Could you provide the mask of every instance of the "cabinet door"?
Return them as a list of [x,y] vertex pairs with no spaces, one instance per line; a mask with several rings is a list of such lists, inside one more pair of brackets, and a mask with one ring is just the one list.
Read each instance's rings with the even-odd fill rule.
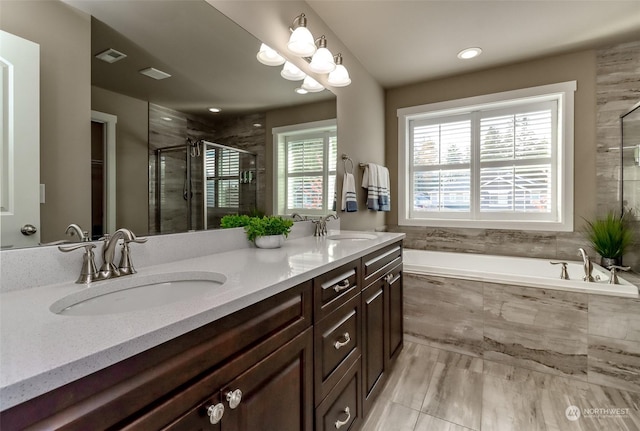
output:
[[387,286],[388,292],[387,296],[389,301],[388,310],[389,316],[387,320],[389,325],[388,331],[389,335],[389,348],[386,357],[389,361],[395,360],[402,349],[403,343],[403,292],[402,269],[402,265],[399,265],[391,271],[388,276],[388,282]]
[[[225,408],[224,416],[221,422],[223,431],[254,431],[261,430],[294,431],[311,431],[313,426],[313,400],[312,395],[313,347],[312,330],[310,328],[226,385],[221,394]],[[235,405],[234,399],[239,402]]]
[[385,352],[389,349],[385,347],[385,280],[381,278],[366,288],[362,293],[363,329],[363,347],[364,351],[363,364],[363,380],[364,386],[363,395],[365,416],[377,392],[383,388],[378,384],[381,379],[385,369]]
[[[222,404],[218,392],[205,403],[194,408],[162,430],[165,431],[220,431],[221,429],[219,420],[220,416],[224,416],[224,404]],[[211,419],[210,415],[216,419]]]

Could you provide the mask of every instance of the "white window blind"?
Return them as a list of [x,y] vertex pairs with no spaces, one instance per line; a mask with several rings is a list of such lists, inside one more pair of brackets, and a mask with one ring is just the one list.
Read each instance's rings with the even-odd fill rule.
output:
[[[559,230],[566,230],[572,223],[572,204],[564,201],[571,194],[566,185],[572,185],[572,141],[571,124],[566,121],[567,112],[566,93],[554,93],[518,99],[503,99],[493,102],[477,103],[479,99],[486,100],[486,96],[468,99],[474,104],[465,107],[463,103],[453,108],[456,101],[436,105],[447,109],[420,111],[414,108],[399,110],[400,123],[404,129],[400,132],[402,160],[399,171],[402,205],[399,217],[400,224],[445,226],[524,227],[535,229],[547,229],[550,225]],[[547,224],[547,227],[536,227],[535,223]]]
[[207,207],[214,208],[239,208],[239,175],[240,161],[238,152],[231,150],[219,148],[207,148],[205,155],[205,172],[207,185],[206,189],[207,193],[206,199]]
[[324,121],[316,123],[306,124],[295,126],[287,126],[284,131],[274,130],[274,140],[278,142],[277,151],[275,155],[277,176],[276,183],[276,201],[279,214],[290,214],[294,212],[305,215],[322,215],[333,210],[336,176],[337,142],[337,130],[334,121]]

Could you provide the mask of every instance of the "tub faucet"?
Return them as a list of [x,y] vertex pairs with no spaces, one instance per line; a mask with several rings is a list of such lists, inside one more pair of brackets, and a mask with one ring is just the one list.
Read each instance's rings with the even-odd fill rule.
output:
[[593,266],[589,258],[589,257],[583,248],[579,248],[579,255],[581,255],[583,260],[583,267],[585,275],[582,280],[588,282],[593,282],[595,281],[592,275],[591,275],[593,268]]

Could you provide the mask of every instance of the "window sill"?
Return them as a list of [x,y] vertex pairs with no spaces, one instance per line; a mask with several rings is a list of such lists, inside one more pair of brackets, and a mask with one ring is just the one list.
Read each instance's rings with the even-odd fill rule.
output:
[[567,222],[564,223],[548,221],[514,221],[482,220],[483,221],[473,220],[433,219],[405,219],[399,221],[398,226],[428,227],[435,228],[456,228],[479,229],[513,230],[528,231],[566,232],[573,232],[573,222]]

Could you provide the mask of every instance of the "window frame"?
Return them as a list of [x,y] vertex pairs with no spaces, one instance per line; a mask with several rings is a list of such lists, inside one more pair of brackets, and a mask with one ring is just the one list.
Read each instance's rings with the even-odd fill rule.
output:
[[[334,170],[330,170],[329,149],[329,139],[334,135],[337,142],[337,119],[331,119],[272,128],[273,140],[273,151],[274,169],[273,188],[274,192],[273,201],[273,207],[276,213],[283,216],[290,215],[295,212],[301,215],[314,216],[320,216],[335,213],[333,209],[333,191],[329,189],[329,178],[332,174],[337,181],[337,160],[335,161]],[[323,150],[324,165],[322,171],[313,171],[323,176],[323,209],[314,209],[288,208],[287,197],[288,178],[287,171],[286,150],[289,139],[304,136],[325,135],[325,142]],[[301,172],[290,177],[307,176],[310,172]]]
[[[399,149],[398,170],[398,224],[402,226],[419,226],[473,228],[486,228],[522,230],[573,231],[574,209],[573,205],[574,137],[574,93],[577,87],[576,80],[559,83],[429,104],[398,109],[398,145]],[[413,206],[412,185],[414,168],[413,163],[411,125],[413,121],[428,121],[440,118],[469,115],[478,124],[472,125],[472,134],[479,133],[479,122],[481,117],[503,110],[511,110],[515,107],[550,102],[557,102],[557,122],[552,126],[557,138],[557,145],[552,148],[552,179],[555,183],[554,191],[557,196],[551,217],[533,213],[503,213],[480,212],[480,185],[478,181],[480,174],[480,156],[474,152],[480,147],[471,147],[470,212],[449,211],[443,212],[420,212],[420,217],[416,216]],[[472,141],[479,141],[479,136],[472,136]]]

